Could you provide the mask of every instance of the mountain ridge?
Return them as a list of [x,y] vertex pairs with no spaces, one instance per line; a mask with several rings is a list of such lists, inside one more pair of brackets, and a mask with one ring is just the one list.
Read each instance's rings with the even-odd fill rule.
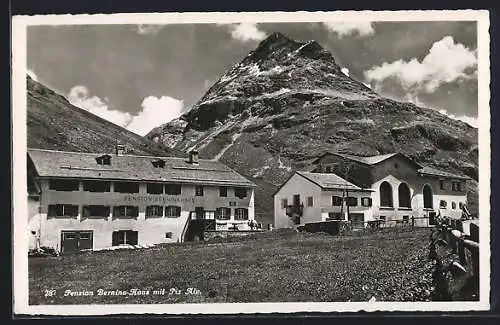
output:
[[134,154],[178,156],[183,157],[185,153],[164,146],[147,139],[71,104],[64,96],[27,76],[27,142],[28,148],[83,152],[114,152],[117,144],[124,144],[128,153]]
[[297,42],[279,33],[273,33],[252,51],[238,63],[221,75],[219,79],[191,109],[180,117],[150,131],[145,137],[171,148],[183,151],[198,149],[201,157],[218,159],[244,175],[263,184],[256,193],[256,201],[262,200],[258,211],[268,221],[272,220],[272,211],[263,205],[272,205],[269,195],[271,188],[280,185],[295,170],[308,170],[314,158],[327,151],[366,156],[396,152],[400,152],[422,164],[471,177],[470,198],[475,201],[478,169],[477,158],[477,130],[464,122],[451,119],[435,110],[383,97],[362,83],[344,74],[331,54],[315,41]]

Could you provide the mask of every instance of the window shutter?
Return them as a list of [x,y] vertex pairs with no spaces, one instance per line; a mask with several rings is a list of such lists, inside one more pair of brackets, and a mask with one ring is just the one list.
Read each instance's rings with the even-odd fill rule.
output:
[[113,217],[115,218],[120,216],[120,207],[118,206],[114,206],[113,209]]
[[[112,234],[112,246],[118,246],[120,243],[120,233],[118,231],[114,231]],[[115,208],[117,208],[116,206]]]
[[181,207],[179,206],[177,206],[175,210],[176,210],[176,216],[179,217],[180,217],[181,213]]
[[57,214],[57,210],[55,205],[49,205],[48,208],[48,216],[51,217],[55,217]]
[[89,218],[91,215],[90,207],[88,206],[84,206],[83,209],[82,214],[84,218]]
[[129,244],[133,245],[137,245],[138,243],[138,231],[129,231],[127,234],[127,240]]

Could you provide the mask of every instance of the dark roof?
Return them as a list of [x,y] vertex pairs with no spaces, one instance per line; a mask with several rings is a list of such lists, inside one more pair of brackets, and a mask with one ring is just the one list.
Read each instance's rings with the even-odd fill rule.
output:
[[[90,179],[98,179],[163,182],[189,183],[211,185],[256,186],[252,182],[233,170],[218,161],[199,159],[199,164],[191,164],[184,158],[149,156],[121,155],[111,155],[111,165],[99,165],[95,159],[106,154],[70,152],[36,149],[28,149],[28,155],[32,162],[39,177],[79,178]],[[164,160],[166,165],[162,168],[153,167],[153,161],[158,161],[159,159]]]
[[468,177],[462,176],[447,172],[439,170],[434,168],[428,167],[424,167],[418,170],[418,174],[426,175],[443,177],[448,178],[463,179],[465,180],[470,178]]
[[331,173],[318,173],[298,171],[296,173],[300,175],[321,187],[323,189],[346,189],[355,190],[359,191],[364,189],[346,180],[335,174]]

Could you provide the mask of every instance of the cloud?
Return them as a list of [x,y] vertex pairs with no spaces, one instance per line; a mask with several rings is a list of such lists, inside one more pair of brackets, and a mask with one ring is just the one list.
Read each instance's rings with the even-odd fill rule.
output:
[[184,106],[183,101],[167,96],[156,97],[154,96],[149,96],[143,99],[142,105],[142,110],[135,116],[133,116],[132,121],[127,125],[127,129],[142,136],[146,135],[150,131],[154,128],[170,121],[180,116]]
[[157,34],[163,27],[163,25],[155,25],[143,24],[139,24],[141,25],[137,25],[137,31],[138,33],[143,35],[150,34]]
[[241,23],[229,25],[230,30],[233,38],[244,42],[249,41],[260,41],[267,37],[266,33],[258,29],[257,24],[255,23]]
[[367,36],[373,34],[375,31],[373,27],[372,22],[366,21],[343,21],[335,22],[323,22],[323,25],[331,32],[337,33],[340,38],[344,36],[357,34],[361,36]]
[[167,96],[156,97],[152,96],[145,97],[141,105],[142,109],[135,115],[117,110],[109,109],[107,98],[102,99],[95,95],[91,95],[89,90],[83,85],[73,86],[67,97],[70,103],[100,117],[142,136],[146,134],[154,128],[170,121],[180,116],[184,107],[183,101]]
[[33,79],[34,81],[38,81],[37,75],[31,70],[29,68],[27,71],[27,75]]
[[391,81],[397,81],[405,91],[433,93],[441,84],[467,79],[472,79],[477,78],[477,71],[473,71],[477,68],[477,60],[476,51],[473,51],[463,45],[455,42],[451,36],[445,36],[444,38],[434,43],[425,57],[420,62],[417,58],[413,58],[407,61],[401,59],[390,63],[385,62],[379,66],[375,66],[364,72],[366,80],[375,83],[376,88],[380,88],[384,82]]
[[453,114],[447,114],[449,113],[445,110],[443,109],[438,111],[440,112],[440,113],[447,116],[447,117],[464,122],[476,128],[478,128],[478,118],[476,117],[472,117],[464,115],[460,116],[456,116]]
[[95,95],[91,95],[89,91],[85,86],[81,85],[77,85],[72,88],[67,96],[70,103],[100,117],[120,126],[124,127],[130,123],[133,117],[128,113],[123,112],[116,110],[111,109],[108,107],[107,100],[103,100]]
[[349,76],[349,69],[345,67],[344,66],[341,70],[341,72],[347,76]]

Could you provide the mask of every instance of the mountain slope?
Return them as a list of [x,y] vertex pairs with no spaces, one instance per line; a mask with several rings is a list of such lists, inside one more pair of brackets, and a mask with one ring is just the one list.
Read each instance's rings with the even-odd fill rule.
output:
[[[302,43],[291,40],[277,32],[260,43],[256,49],[222,76],[190,111],[179,118],[152,130],[146,137],[170,147],[184,151],[195,148],[199,150],[201,156],[220,160],[259,184],[256,195],[256,210],[261,220],[272,223],[272,193],[294,170],[310,168],[313,159],[327,150],[359,155],[375,155],[399,151],[421,163],[465,175],[477,181],[477,130],[464,122],[453,120],[434,110],[381,97],[363,84],[343,74],[331,54],[314,41]],[[475,206],[476,182],[472,180],[470,199]]]
[[83,152],[114,152],[117,143],[125,144],[128,153],[148,155],[184,155],[177,150],[165,147],[138,135],[86,111],[70,104],[67,99],[45,86],[33,80],[28,75],[27,80],[27,135],[28,147],[33,148]]

